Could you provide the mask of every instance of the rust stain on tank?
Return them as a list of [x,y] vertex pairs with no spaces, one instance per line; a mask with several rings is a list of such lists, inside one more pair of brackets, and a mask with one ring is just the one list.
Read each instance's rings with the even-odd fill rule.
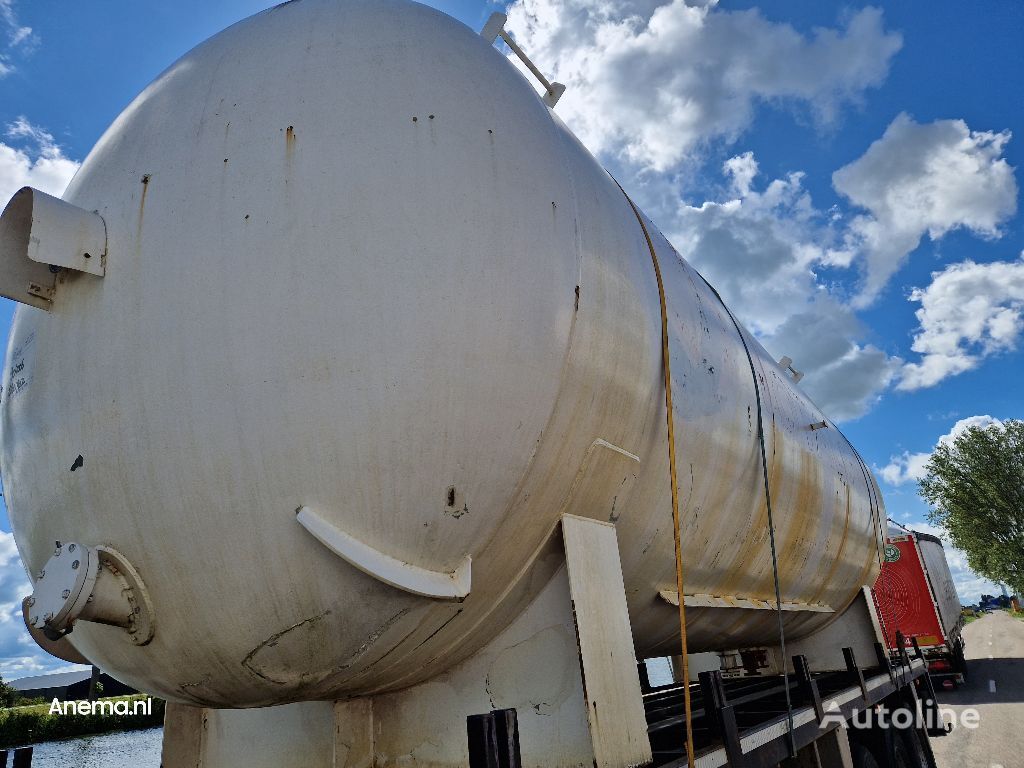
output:
[[[795,499],[785,506],[786,516],[776,515],[776,533],[780,584],[783,600],[787,600],[787,592],[799,588],[803,581],[801,577],[804,567],[813,554],[810,549],[816,538],[823,514],[821,485],[819,475],[819,464],[811,452],[805,449],[800,449],[799,471],[796,478],[797,485]],[[773,438],[777,446],[785,442],[785,437],[773,426]],[[785,497],[781,497],[780,501],[786,501]]]
[[291,176],[294,152],[296,141],[296,135],[294,126],[290,125],[284,130],[285,138],[285,184],[287,185]]
[[[746,525],[747,534],[743,538],[728,567],[726,578],[718,586],[718,591],[724,594],[734,595],[742,593],[760,597],[767,594],[763,579],[759,584],[755,573],[756,569],[749,568],[751,564],[768,553],[768,519],[767,506],[764,495],[764,482],[759,443],[755,439],[755,450],[751,453],[752,461],[748,469],[747,477],[755,484],[758,501]],[[769,473],[768,484],[771,491],[776,490],[774,459],[769,464]],[[718,485],[715,490],[721,490],[725,496],[742,498],[742,493],[736,494],[737,488],[726,489]],[[776,508],[773,502],[773,513]]]
[[838,545],[833,555],[831,564],[826,573],[819,583],[818,587],[808,600],[808,602],[815,603],[819,601],[823,592],[831,584],[831,580],[842,559],[849,531],[852,508],[852,502],[850,488],[846,485],[846,498],[845,513],[841,537]]
[[147,193],[149,184],[151,179],[151,174],[146,173],[142,176],[140,181],[143,186],[141,196],[137,221],[136,238],[137,245],[141,239],[141,234],[144,217],[144,213]]

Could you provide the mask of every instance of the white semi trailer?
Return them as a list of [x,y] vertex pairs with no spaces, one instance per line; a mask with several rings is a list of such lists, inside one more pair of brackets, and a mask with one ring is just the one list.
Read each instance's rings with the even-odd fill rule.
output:
[[[174,63],[123,112],[91,152],[61,200],[27,188],[15,195],[0,218],[0,294],[20,302],[11,332],[0,416],[0,468],[15,537],[35,590],[24,602],[26,624],[40,645],[67,659],[88,661],[169,702],[163,766],[453,766],[493,759],[540,766],[628,765],[685,760],[679,687],[642,693],[635,660],[680,653],[678,561],[684,570],[688,650],[775,649],[761,673],[784,672],[793,651],[829,677],[816,686],[802,664],[768,693],[786,704],[770,718],[736,724],[729,685],[711,672],[695,692],[693,745],[702,765],[768,765],[830,737],[847,760],[851,749],[820,723],[823,690],[841,709],[913,698],[924,664],[875,654],[879,623],[863,593],[877,576],[885,514],[876,482],[853,448],[629,199],[551,110],[563,87],[543,80],[542,95],[491,43],[504,30],[498,15],[481,36],[433,9],[403,1],[303,0],[275,7],[228,28]],[[670,367],[682,557],[675,548],[663,366]],[[901,749],[928,750],[914,738],[854,739],[852,758],[886,763]]]

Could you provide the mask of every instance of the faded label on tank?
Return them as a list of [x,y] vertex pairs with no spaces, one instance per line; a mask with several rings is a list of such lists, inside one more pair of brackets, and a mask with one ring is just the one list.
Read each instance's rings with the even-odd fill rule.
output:
[[29,365],[34,347],[35,331],[31,331],[22,343],[14,347],[9,358],[10,362],[5,383],[0,388],[0,401],[5,397],[11,401],[27,389],[32,380]]

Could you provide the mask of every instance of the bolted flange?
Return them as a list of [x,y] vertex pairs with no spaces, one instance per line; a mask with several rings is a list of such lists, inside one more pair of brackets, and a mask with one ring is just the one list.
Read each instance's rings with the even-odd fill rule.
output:
[[72,631],[76,621],[80,620],[120,627],[127,631],[133,643],[145,646],[154,635],[153,607],[141,577],[125,557],[112,548],[103,546],[92,547],[76,543],[61,544],[57,541],[54,553],[39,573],[31,596],[24,601],[26,623],[33,636],[41,634],[50,641],[56,641]]

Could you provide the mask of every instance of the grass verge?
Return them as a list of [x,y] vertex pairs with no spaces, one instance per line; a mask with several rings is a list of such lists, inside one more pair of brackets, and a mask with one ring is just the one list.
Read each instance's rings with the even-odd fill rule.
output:
[[[111,714],[109,708],[104,712],[88,713],[50,714],[50,703],[0,709],[0,749],[8,748],[85,735],[139,729],[162,725],[165,702],[160,699],[152,698],[151,714]],[[114,703],[127,701],[127,710],[131,713],[134,702],[151,698],[143,694],[106,698],[98,701]]]

